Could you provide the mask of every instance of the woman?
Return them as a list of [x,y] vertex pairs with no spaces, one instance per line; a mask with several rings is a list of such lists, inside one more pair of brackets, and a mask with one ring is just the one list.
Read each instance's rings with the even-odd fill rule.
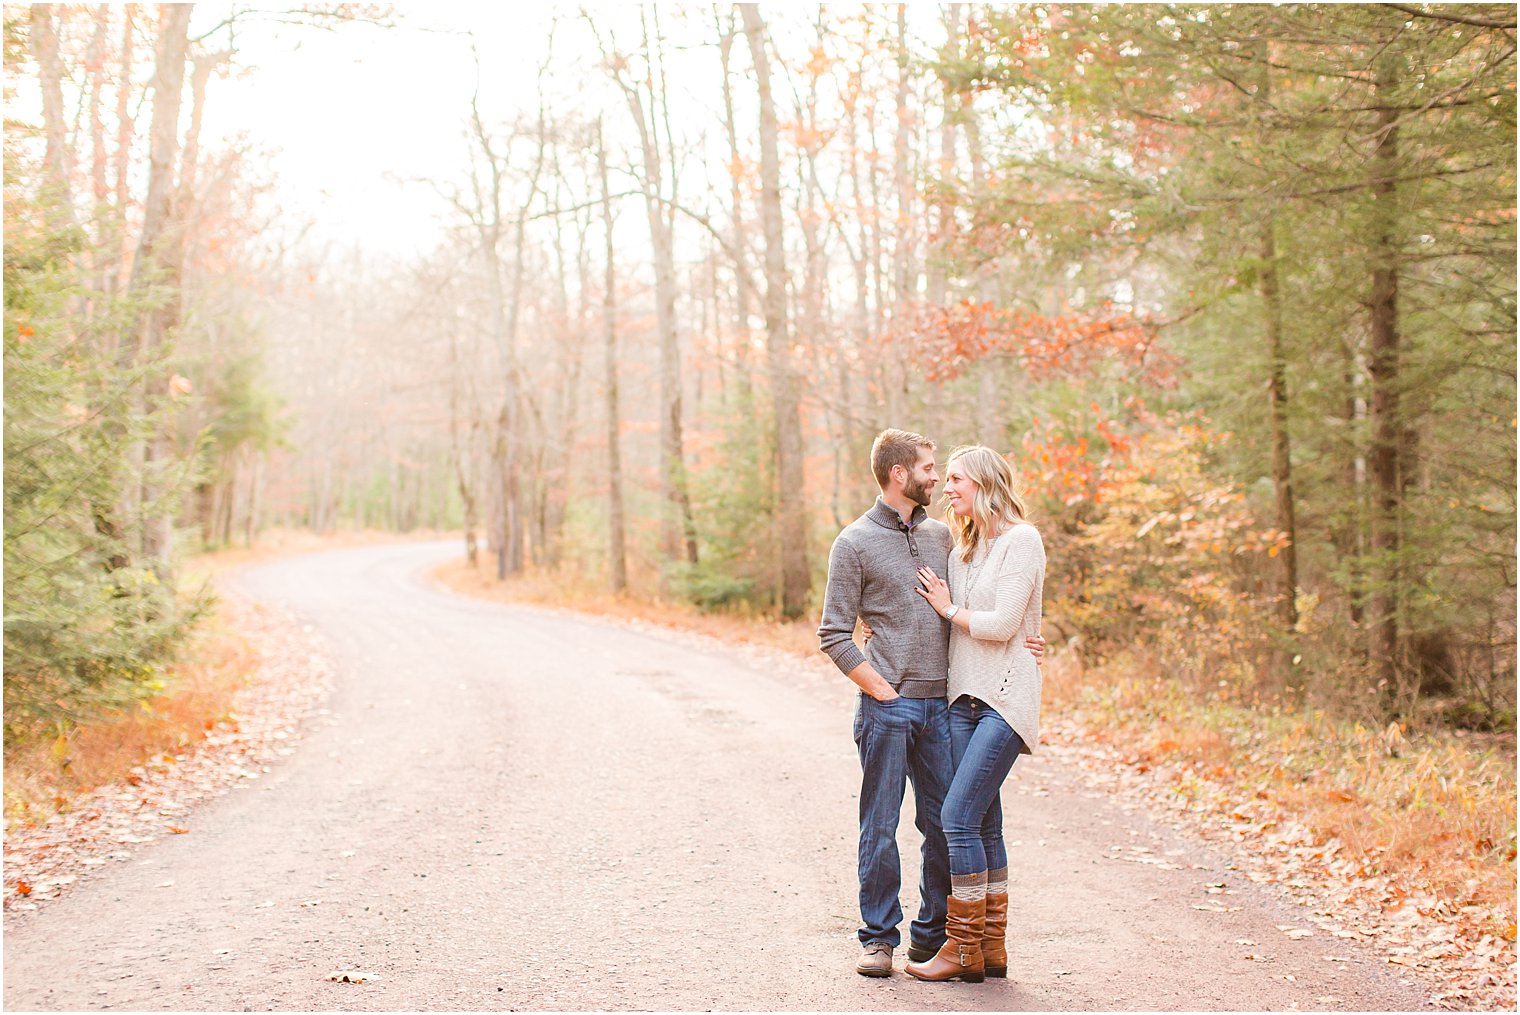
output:
[[948,682],[954,775],[942,809],[952,882],[946,944],[928,962],[907,964],[906,971],[921,980],[981,982],[985,976],[1006,977],[1007,868],[999,790],[1020,753],[1031,753],[1037,741],[1042,674],[1024,639],[1039,633],[1045,561],[1043,544],[1014,488],[1013,474],[1005,458],[985,446],[956,448],[946,465],[944,490],[954,542],[950,557],[948,585],[928,569],[920,569],[920,594],[951,623]]

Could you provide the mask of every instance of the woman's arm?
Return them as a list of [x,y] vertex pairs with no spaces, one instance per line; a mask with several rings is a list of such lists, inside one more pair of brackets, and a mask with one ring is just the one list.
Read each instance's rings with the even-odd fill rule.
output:
[[1026,610],[1029,606],[1039,578],[1043,547],[1037,529],[1024,523],[1008,534],[1010,546],[1000,562],[997,577],[995,605],[992,610],[967,612],[963,629],[975,639],[1006,643],[1022,630]]
[[[1025,612],[1038,579],[1043,553],[1042,542],[1034,526],[1024,524],[1008,535],[1011,547],[1001,560],[994,609],[989,611],[956,610],[949,619],[952,625],[980,640],[1007,641],[1014,637],[1022,627]],[[927,569],[920,568],[919,575],[922,587],[916,589],[942,617],[951,603],[948,585]],[[1037,635],[1025,641],[1026,646],[1039,658],[1043,653],[1044,639]]]

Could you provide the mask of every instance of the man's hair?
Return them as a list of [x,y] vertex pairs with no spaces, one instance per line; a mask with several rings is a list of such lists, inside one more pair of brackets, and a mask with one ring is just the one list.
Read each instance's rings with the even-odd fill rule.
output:
[[871,454],[872,470],[880,488],[885,490],[888,485],[892,468],[900,465],[910,472],[918,462],[919,449],[936,450],[935,442],[919,434],[894,428],[890,428],[881,432],[873,443]]

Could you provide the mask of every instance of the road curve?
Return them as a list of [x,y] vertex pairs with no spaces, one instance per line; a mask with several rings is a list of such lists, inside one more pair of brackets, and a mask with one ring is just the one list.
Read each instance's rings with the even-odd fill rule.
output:
[[[437,543],[337,551],[260,566],[239,578],[246,594],[289,607],[327,642],[337,671],[329,715],[314,723],[297,751],[251,788],[202,804],[190,835],[171,836],[44,908],[5,921],[4,1007],[13,1010],[629,1009],[890,1010],[1279,1009],[1422,1010],[1427,996],[1355,944],[1321,935],[1294,941],[1277,928],[1303,922],[1302,913],[1226,868],[1227,858],[1084,788],[1079,774],[1047,754],[1021,760],[1004,795],[1013,880],[1009,979],[976,985],[922,985],[901,974],[877,981],[855,976],[855,836],[859,771],[851,738],[851,685],[805,666],[760,666],[743,654],[552,611],[467,600],[436,587],[425,575],[458,545]],[[916,890],[916,832],[904,813],[905,908]],[[327,982],[333,971],[366,972],[362,985]]]

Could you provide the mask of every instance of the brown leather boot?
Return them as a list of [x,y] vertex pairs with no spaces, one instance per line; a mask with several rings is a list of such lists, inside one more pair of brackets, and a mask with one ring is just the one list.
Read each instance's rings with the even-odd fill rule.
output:
[[948,901],[948,913],[946,923],[947,940],[936,955],[925,963],[908,963],[904,970],[909,974],[924,981],[945,981],[957,979],[967,982],[983,982],[985,975],[981,943],[984,932],[986,909],[985,899],[970,901],[952,897]]
[[986,977],[1005,978],[1007,974],[1006,934],[1008,903],[1008,893],[988,893],[986,897],[986,912],[982,948]]

